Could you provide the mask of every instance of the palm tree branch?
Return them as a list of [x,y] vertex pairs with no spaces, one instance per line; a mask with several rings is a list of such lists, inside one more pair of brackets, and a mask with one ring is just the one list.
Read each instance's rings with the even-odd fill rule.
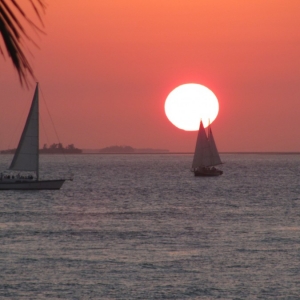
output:
[[[23,51],[22,40],[22,36],[34,44],[35,44],[33,40],[28,36],[22,24],[18,19],[15,14],[5,0],[0,0],[0,31],[3,38],[4,43],[8,53],[12,60],[13,64],[17,70],[21,84],[24,82],[28,87],[27,74],[29,73],[31,77],[35,79],[33,71]],[[31,25],[33,29],[42,32],[26,15],[22,9],[15,0],[10,0],[16,9],[25,20]],[[36,5],[33,2],[33,0],[29,0],[33,7],[35,12],[42,23],[41,17]],[[43,0],[37,0],[39,4],[44,11],[45,5],[43,4]],[[3,52],[0,46],[0,52],[3,56]]]
[[30,75],[34,78],[34,76],[33,71],[27,59],[20,46],[19,45],[18,39],[12,34],[11,29],[7,27],[7,26],[0,17],[0,30],[2,34],[3,39],[8,52],[10,55],[14,65],[18,71],[19,77],[22,84],[23,80],[27,85],[26,75],[26,71],[28,71]]

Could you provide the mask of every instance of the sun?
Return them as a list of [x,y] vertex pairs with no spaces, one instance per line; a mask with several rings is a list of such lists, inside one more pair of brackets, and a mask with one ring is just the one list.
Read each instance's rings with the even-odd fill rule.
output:
[[168,96],[165,102],[165,112],[170,122],[180,129],[188,131],[195,131],[199,129],[200,120],[202,120],[204,127],[207,127],[209,123],[212,123],[218,115],[219,107],[218,99],[212,91],[203,85],[193,83],[189,83],[178,86]]

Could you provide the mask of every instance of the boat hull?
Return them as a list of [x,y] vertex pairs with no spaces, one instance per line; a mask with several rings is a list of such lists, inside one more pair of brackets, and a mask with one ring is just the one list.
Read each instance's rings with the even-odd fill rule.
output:
[[223,171],[216,169],[214,170],[196,170],[194,171],[194,175],[198,177],[212,177],[219,176],[223,174]]
[[58,180],[54,180],[28,181],[12,181],[10,182],[0,181],[0,190],[56,190],[60,189],[63,184],[65,181],[64,179],[60,179]]

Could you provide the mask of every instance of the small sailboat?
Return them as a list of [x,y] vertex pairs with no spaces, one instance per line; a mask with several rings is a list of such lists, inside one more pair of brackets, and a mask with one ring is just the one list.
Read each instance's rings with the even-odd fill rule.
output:
[[[0,181],[0,190],[31,190],[60,189],[66,179],[48,180],[40,180],[39,177],[39,92],[38,83],[37,83],[31,106],[23,132],[9,169],[12,173],[4,176],[1,172]],[[35,175],[31,175],[32,171]],[[15,172],[19,172],[16,175]]]
[[198,134],[195,151],[192,166],[192,170],[195,176],[218,176],[223,174],[223,171],[214,167],[222,164],[212,133],[211,127],[209,124],[208,131],[208,136],[206,133],[201,119]]

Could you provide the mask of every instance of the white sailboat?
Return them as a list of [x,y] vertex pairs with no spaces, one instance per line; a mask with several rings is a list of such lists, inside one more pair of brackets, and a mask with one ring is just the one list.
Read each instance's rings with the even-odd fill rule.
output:
[[221,164],[222,164],[212,133],[211,127],[209,124],[208,133],[208,137],[206,134],[202,121],[200,123],[198,134],[195,151],[192,166],[192,170],[195,176],[218,176],[223,174],[223,171],[214,167]]
[[66,179],[48,180],[40,180],[39,177],[39,94],[38,83],[37,83],[31,106],[23,132],[16,151],[10,166],[8,170],[23,172],[34,172],[36,176],[30,175],[22,175],[23,173],[4,175],[1,172],[0,181],[0,190],[32,190],[55,189],[60,189]]

